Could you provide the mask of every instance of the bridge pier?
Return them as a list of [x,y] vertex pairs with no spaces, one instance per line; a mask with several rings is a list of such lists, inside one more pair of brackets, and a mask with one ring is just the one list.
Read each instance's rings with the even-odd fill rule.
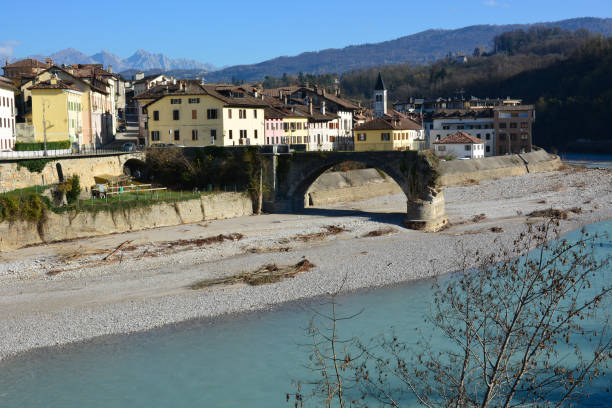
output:
[[419,199],[407,202],[407,216],[405,220],[405,224],[408,228],[413,229],[431,232],[439,231],[448,225],[448,219],[445,213],[445,201],[443,191],[439,191],[435,196],[430,195],[425,199]]

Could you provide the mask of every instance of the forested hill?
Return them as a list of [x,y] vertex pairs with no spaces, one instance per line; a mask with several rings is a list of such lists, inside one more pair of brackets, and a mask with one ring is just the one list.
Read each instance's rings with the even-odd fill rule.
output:
[[284,56],[256,64],[235,66],[207,74],[208,82],[228,82],[233,80],[260,81],[266,76],[296,75],[300,72],[313,74],[330,73],[339,74],[373,66],[406,62],[420,64],[434,61],[444,57],[449,53],[471,55],[475,48],[480,46],[489,49],[494,37],[504,32],[522,29],[526,30],[533,26],[558,27],[568,30],[584,29],[607,36],[612,36],[612,18],[578,18],[562,21],[533,24],[501,25],[477,25],[454,30],[430,30],[380,43],[357,45],[342,48],[303,53],[292,57]]

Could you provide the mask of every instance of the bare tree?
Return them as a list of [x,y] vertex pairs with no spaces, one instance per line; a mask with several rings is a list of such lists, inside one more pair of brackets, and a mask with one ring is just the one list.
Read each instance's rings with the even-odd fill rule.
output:
[[351,377],[360,387],[363,406],[374,405],[400,406],[402,402],[415,398],[420,405],[427,407],[566,407],[585,396],[584,387],[596,377],[605,373],[603,369],[612,355],[612,337],[608,310],[599,307],[602,303],[609,302],[612,282],[610,258],[599,258],[593,249],[601,243],[601,238],[582,231],[580,238],[572,242],[559,237],[558,221],[551,220],[538,226],[530,227],[515,240],[509,250],[486,255],[464,251],[458,259],[458,272],[441,284],[436,284],[431,313],[426,319],[434,334],[411,343],[394,334],[381,336],[366,343],[358,343],[357,348],[364,356],[350,362],[354,372]]

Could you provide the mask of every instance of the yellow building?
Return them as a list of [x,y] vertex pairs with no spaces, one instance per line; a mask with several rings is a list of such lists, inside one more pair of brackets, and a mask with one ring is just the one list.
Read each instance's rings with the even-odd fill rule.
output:
[[[109,120],[110,96],[104,83],[99,83],[93,84],[74,76],[65,69],[55,66],[51,67],[39,73],[38,76],[22,84],[21,87],[22,97],[26,103],[26,106],[32,105],[32,111],[25,111],[24,115],[26,122],[37,122],[41,123],[42,119],[34,115],[33,108],[33,96],[32,89],[40,83],[48,83],[54,79],[67,83],[71,83],[74,88],[81,92],[80,108],[81,132],[77,132],[77,138],[74,142],[79,144],[79,146],[90,146],[103,144],[104,141],[108,139],[108,134],[112,129],[109,130]],[[36,140],[41,138],[37,135]]]
[[424,139],[424,132],[422,126],[406,116],[397,114],[393,116],[385,115],[356,126],[354,129],[354,141],[355,151],[408,150],[418,150],[419,146],[417,142]]
[[197,81],[179,81],[151,102],[144,106],[147,116],[148,144],[162,143],[189,146],[208,146],[260,145],[264,144],[264,111],[265,105],[262,100],[248,95],[237,89],[226,89],[219,92],[215,86],[202,85]]
[[285,143],[290,144],[300,144],[307,143],[308,129],[308,117],[301,112],[291,111],[291,109],[281,109],[284,115],[282,120]]
[[82,100],[83,92],[71,82],[66,81],[51,77],[48,81],[40,82],[30,87],[32,106],[32,121],[34,128],[36,142],[43,142],[46,137],[46,142],[69,140],[73,143],[79,143],[82,137]]

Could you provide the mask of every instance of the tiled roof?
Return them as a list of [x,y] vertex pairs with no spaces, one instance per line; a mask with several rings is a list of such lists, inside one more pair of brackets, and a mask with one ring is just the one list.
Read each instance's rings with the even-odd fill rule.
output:
[[33,59],[24,59],[9,64],[5,64],[5,68],[15,68],[30,67],[43,68],[47,68],[50,66],[49,65],[43,62]]
[[282,119],[284,116],[284,114],[276,109],[275,109],[271,107],[268,107],[264,108],[264,118],[267,119]]
[[57,79],[56,83],[52,83],[52,80],[44,81],[36,84],[28,88],[29,90],[38,89],[68,89],[80,92],[82,91],[76,87],[73,82]]
[[243,97],[234,97],[225,93],[225,89],[218,93],[216,85],[203,85],[197,80],[182,80],[175,83],[164,85],[158,85],[138,95],[135,99],[148,99],[155,98],[155,100],[144,106],[147,106],[166,96],[181,95],[208,95],[218,99],[224,102],[226,106],[245,107],[259,107],[264,108],[269,105],[262,100],[243,93]]
[[463,132],[459,132],[449,135],[442,139],[432,142],[435,144],[482,144],[486,142],[483,140]]
[[494,114],[492,108],[485,108],[481,109],[442,109],[436,110],[433,114],[433,119],[444,118],[462,118],[466,117],[479,118],[493,118]]
[[7,88],[11,89],[12,91],[14,88],[14,84],[12,80],[6,77],[0,75],[0,87]]
[[386,115],[383,117],[379,117],[364,123],[355,127],[355,130],[423,130],[422,126],[411,119],[403,115],[396,115],[392,116]]
[[296,110],[303,114],[308,116],[309,120],[320,122],[331,121],[338,118],[340,117],[334,113],[326,112],[324,116],[321,112],[321,108],[313,105],[313,112],[311,115],[309,112],[309,107],[306,105],[291,105]]

